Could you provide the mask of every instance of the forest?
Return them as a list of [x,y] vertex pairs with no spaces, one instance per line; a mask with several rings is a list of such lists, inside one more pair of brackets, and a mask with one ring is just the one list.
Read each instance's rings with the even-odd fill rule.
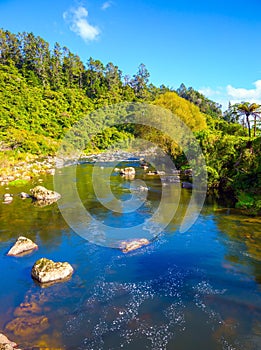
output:
[[[261,106],[247,101],[234,105],[229,105],[228,110],[222,113],[221,106],[194,89],[183,84],[176,90],[163,85],[157,87],[150,83],[150,73],[142,62],[133,76],[123,75],[122,71],[111,62],[105,64],[91,57],[84,64],[78,55],[73,53],[66,47],[61,47],[57,42],[52,49],[45,40],[30,33],[13,34],[7,30],[0,29],[0,162],[1,170],[25,160],[28,155],[41,156],[54,156],[64,135],[78,121],[100,108],[123,102],[143,102],[163,107],[169,110],[183,121],[193,132],[199,143],[205,157],[208,174],[208,192],[218,196],[229,196],[237,208],[243,209],[250,215],[261,214],[261,131],[260,124]],[[103,151],[117,139],[123,141],[129,138],[140,137],[155,142],[170,155],[181,170],[190,166],[182,151],[166,137],[157,137],[152,130],[135,126],[123,127],[119,125],[108,129],[91,138],[86,153],[99,152]]]

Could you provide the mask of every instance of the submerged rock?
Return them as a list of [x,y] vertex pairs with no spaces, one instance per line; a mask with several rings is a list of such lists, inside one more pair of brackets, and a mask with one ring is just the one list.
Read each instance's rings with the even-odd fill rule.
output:
[[36,244],[31,240],[25,237],[21,236],[17,239],[17,240],[15,244],[13,246],[8,252],[7,255],[10,256],[15,256],[19,255],[23,253],[29,253],[33,250],[38,248],[37,244]]
[[29,316],[33,314],[40,314],[42,310],[41,308],[36,302],[32,301],[30,302],[25,302],[20,304],[14,311],[14,316],[19,317],[25,317]]
[[42,186],[37,186],[29,191],[31,192],[33,198],[37,200],[52,201],[53,201],[57,200],[61,198],[61,195],[55,191],[49,190]]
[[130,241],[123,241],[121,244],[121,250],[125,253],[135,250],[145,245],[148,245],[150,243],[148,239],[142,238],[140,239],[138,239]]
[[72,275],[73,271],[73,269],[71,265],[67,262],[55,262],[46,258],[42,258],[37,261],[36,262],[33,267],[31,273],[32,277],[37,280],[41,283],[58,282],[63,280],[67,278]]
[[47,329],[49,327],[49,323],[47,317],[45,316],[32,315],[32,316],[29,315],[25,317],[19,317],[15,318],[8,323],[5,328],[7,330],[14,333],[15,335],[28,338],[38,333],[40,333]]

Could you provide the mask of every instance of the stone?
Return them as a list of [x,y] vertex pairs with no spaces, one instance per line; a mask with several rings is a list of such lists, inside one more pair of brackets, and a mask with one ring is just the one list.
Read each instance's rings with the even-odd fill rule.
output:
[[17,344],[16,343],[9,340],[4,334],[0,333],[0,350],[11,350],[17,346]]
[[13,198],[13,196],[11,194],[7,193],[6,194],[5,193],[3,197],[4,203],[8,203],[12,202]]
[[135,175],[135,168],[131,167],[127,167],[125,168],[120,170],[120,174],[123,175],[129,176],[134,175]]
[[71,276],[73,272],[73,269],[71,265],[67,262],[55,262],[46,258],[42,258],[37,261],[36,262],[33,267],[31,273],[32,277],[37,280],[41,283],[58,282],[63,280]]
[[28,198],[32,197],[30,195],[24,192],[22,192],[21,191],[20,196],[22,199]]
[[15,244],[13,246],[8,252],[7,255],[10,256],[16,256],[26,252],[29,253],[33,250],[38,248],[37,244],[36,244],[31,240],[25,237],[21,236],[17,239],[17,240]]
[[55,191],[49,190],[42,186],[37,186],[29,191],[31,192],[33,198],[37,200],[47,200],[45,201],[53,200],[57,200],[61,198],[61,195]]
[[0,350],[14,350],[14,347],[10,344],[6,343],[8,344],[1,344],[0,342]]
[[32,301],[30,302],[25,302],[20,304],[19,307],[16,308],[14,312],[14,316],[19,317],[25,317],[29,315],[36,314],[40,314],[42,310],[41,308],[36,302]]
[[42,333],[44,331],[49,327],[49,323],[47,317],[45,316],[41,316],[35,315],[29,316],[29,315],[25,317],[19,317],[15,318],[8,323],[7,324],[5,328],[7,330],[10,332],[14,333],[15,335],[27,338],[33,336],[38,333]]
[[150,243],[148,239],[142,238],[140,239],[138,239],[130,241],[123,241],[121,244],[121,250],[125,253],[135,250],[145,245],[148,245]]

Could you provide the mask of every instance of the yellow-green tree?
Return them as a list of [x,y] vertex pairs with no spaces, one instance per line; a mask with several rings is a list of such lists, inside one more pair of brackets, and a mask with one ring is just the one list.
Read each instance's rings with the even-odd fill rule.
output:
[[199,131],[203,130],[207,128],[206,119],[205,114],[201,113],[199,107],[188,101],[183,98],[179,97],[177,93],[173,92],[166,92],[158,97],[155,101],[155,104],[162,107],[168,109],[179,118],[193,131]]

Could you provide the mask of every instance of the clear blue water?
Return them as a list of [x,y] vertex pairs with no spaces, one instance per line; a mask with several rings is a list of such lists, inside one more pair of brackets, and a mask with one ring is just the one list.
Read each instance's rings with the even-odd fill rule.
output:
[[[252,219],[220,206],[208,199],[196,223],[186,233],[180,233],[179,228],[190,198],[189,190],[181,189],[179,207],[174,217],[161,234],[148,245],[126,254],[117,249],[92,243],[76,234],[64,220],[57,203],[44,207],[36,207],[30,199],[22,200],[16,195],[22,191],[28,191],[34,184],[23,187],[1,188],[1,193],[10,192],[15,195],[12,204],[0,204],[0,269],[1,273],[0,308],[0,330],[24,348],[97,349],[124,349],[231,350],[261,350],[261,234],[259,217]],[[92,165],[83,165],[78,169],[77,184],[82,202],[95,218],[113,227],[130,227],[153,213],[161,198],[161,184],[159,179],[146,179],[149,189],[146,202],[135,213],[115,214],[110,213],[95,199],[88,176]],[[75,268],[71,280],[44,288],[32,280],[30,273],[34,262],[43,256],[56,261],[68,261]],[[34,240],[39,246],[38,250],[24,257],[7,257],[6,253],[20,234]],[[111,180],[113,192],[118,199],[130,199],[129,182],[115,174]],[[170,203],[176,201],[177,184],[168,185]],[[35,306],[26,313],[21,312],[21,304],[26,302]],[[42,184],[52,189],[52,176],[45,176]],[[45,316],[45,322],[34,327],[28,326],[28,322],[33,322]],[[68,169],[60,169],[60,175],[63,180]],[[90,230],[96,229],[90,225]]]

